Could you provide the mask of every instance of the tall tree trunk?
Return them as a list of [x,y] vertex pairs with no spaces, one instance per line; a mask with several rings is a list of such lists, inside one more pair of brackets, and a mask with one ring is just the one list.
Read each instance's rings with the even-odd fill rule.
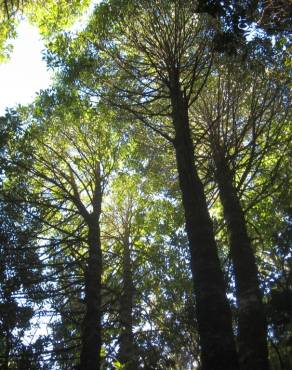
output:
[[123,291],[120,302],[120,317],[121,329],[120,344],[119,359],[122,364],[126,364],[126,370],[137,370],[137,363],[135,346],[134,342],[133,327],[133,310],[134,288],[133,282],[131,261],[129,236],[127,232],[123,242]]
[[261,292],[259,287],[258,272],[252,247],[247,230],[245,216],[239,200],[238,194],[233,182],[233,175],[223,153],[220,150],[214,153],[214,157],[216,168],[216,179],[218,183],[220,198],[223,206],[224,216],[226,220],[229,233],[231,255],[234,267],[234,271],[236,287],[236,297],[238,302],[239,354],[241,369],[248,370],[266,370],[269,368],[267,343],[267,327]]
[[191,258],[191,266],[196,299],[197,320],[201,346],[202,370],[238,370],[238,362],[233,333],[231,312],[226,295],[226,289],[218,255],[212,224],[208,210],[203,187],[195,165],[193,145],[190,132],[187,100],[179,87],[171,89],[172,117],[176,135],[174,144],[178,171],[186,222],[186,229],[189,241]]
[[89,253],[87,267],[85,275],[85,292],[86,312],[83,322],[82,343],[82,347],[80,359],[80,366],[81,370],[99,370],[100,368],[101,337],[101,287],[102,265],[102,259],[99,222],[98,218],[92,220],[88,227],[88,239]]

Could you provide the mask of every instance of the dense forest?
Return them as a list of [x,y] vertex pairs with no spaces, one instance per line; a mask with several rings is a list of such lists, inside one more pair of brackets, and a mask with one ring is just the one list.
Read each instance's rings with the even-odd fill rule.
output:
[[292,238],[290,89],[291,83],[291,1],[215,0],[107,0],[91,2],[84,0],[5,0],[0,2],[0,63],[10,58],[11,40],[16,36],[17,24],[24,18],[38,27],[46,46],[44,58],[55,76],[51,87],[40,92],[31,104],[7,109],[0,122],[0,369],[5,370],[102,370],[108,369],[147,370],[290,370],[292,366],[292,283],[290,242]]

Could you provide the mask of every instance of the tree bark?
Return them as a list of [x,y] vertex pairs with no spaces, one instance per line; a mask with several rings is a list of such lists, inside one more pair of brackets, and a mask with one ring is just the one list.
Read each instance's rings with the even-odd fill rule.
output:
[[120,317],[121,331],[120,342],[119,359],[121,363],[126,365],[126,370],[137,370],[137,363],[135,346],[134,342],[133,327],[133,310],[134,290],[131,261],[129,236],[126,234],[123,243],[123,291],[120,302]]
[[196,299],[196,309],[201,348],[202,370],[238,370],[238,362],[233,333],[231,312],[226,295],[226,289],[218,255],[212,224],[208,210],[203,187],[195,165],[194,150],[190,132],[187,100],[180,88],[176,87],[171,90],[172,117],[176,135],[174,142],[178,172],[186,223],[186,229],[189,241],[192,274]]
[[259,286],[258,273],[254,254],[247,230],[245,216],[241,206],[236,188],[233,182],[233,175],[224,154],[219,150],[214,156],[216,168],[216,179],[218,183],[220,197],[223,207],[224,215],[229,233],[231,256],[233,262],[236,287],[236,295],[238,306],[238,323],[239,333],[238,337],[239,345],[239,357],[241,369],[246,370],[269,370],[267,342],[267,326],[261,292]]
[[86,312],[83,321],[82,343],[82,347],[80,359],[80,366],[81,370],[100,370],[100,355],[102,342],[101,339],[101,287],[102,265],[102,259],[99,222],[98,218],[93,220],[88,226],[88,239],[89,253],[87,267],[85,275],[85,292]]

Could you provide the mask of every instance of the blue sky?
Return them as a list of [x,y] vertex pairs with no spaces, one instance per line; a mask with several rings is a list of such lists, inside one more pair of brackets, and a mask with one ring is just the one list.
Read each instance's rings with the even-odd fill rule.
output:
[[37,28],[30,25],[24,20],[19,26],[18,31],[18,37],[12,42],[13,46],[13,51],[10,59],[8,62],[0,64],[0,115],[3,115],[6,107],[12,107],[18,104],[26,104],[32,102],[36,92],[49,86],[53,72],[48,71],[46,65],[45,61],[42,60],[42,50],[44,50],[44,45],[40,38]]

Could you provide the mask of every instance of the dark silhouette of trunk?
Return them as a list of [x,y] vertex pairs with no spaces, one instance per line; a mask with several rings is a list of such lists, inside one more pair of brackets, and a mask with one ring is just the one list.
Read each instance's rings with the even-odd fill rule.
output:
[[89,226],[88,237],[89,253],[87,266],[85,276],[85,294],[86,312],[83,321],[82,344],[82,348],[80,360],[80,366],[81,370],[99,370],[100,368],[101,333],[101,286],[102,264],[102,259],[98,219]]
[[238,362],[233,333],[231,312],[226,295],[226,289],[218,255],[212,224],[208,210],[202,182],[201,182],[195,165],[194,150],[190,132],[188,112],[188,102],[179,86],[179,82],[175,82],[171,91],[172,117],[176,135],[174,143],[179,179],[186,222],[186,229],[189,241],[191,260],[191,265],[196,301],[197,317],[201,348],[202,370],[238,370]]
[[216,170],[216,179],[218,183],[220,197],[223,207],[224,215],[229,233],[231,256],[233,262],[236,287],[236,296],[238,304],[238,323],[239,333],[238,337],[239,347],[239,357],[241,369],[246,370],[265,370],[269,369],[267,342],[267,327],[261,292],[259,286],[258,273],[254,254],[247,230],[245,216],[241,206],[236,188],[233,182],[233,175],[227,162],[223,152],[219,149],[214,155]]
[[5,350],[3,358],[3,365],[2,363],[3,370],[9,370],[10,350],[11,352],[11,334],[9,329],[8,329],[4,332],[6,333],[5,338]]
[[100,168],[100,164],[96,163],[95,186],[92,202],[93,211],[90,213],[78,202],[81,211],[87,224],[88,230],[87,243],[88,241],[88,256],[85,274],[85,296],[86,312],[83,320],[82,337],[82,346],[80,358],[80,370],[100,370],[101,362],[100,354],[102,344],[101,329],[101,320],[102,316],[101,307],[101,289],[102,267],[102,257],[99,220],[101,212],[102,192],[101,187]]
[[120,342],[119,359],[122,364],[126,364],[126,370],[137,370],[137,365],[136,350],[134,342],[133,327],[133,311],[134,289],[132,273],[132,267],[130,249],[130,244],[129,235],[127,232],[123,241],[123,267],[123,291],[120,302],[120,319],[121,329]]

